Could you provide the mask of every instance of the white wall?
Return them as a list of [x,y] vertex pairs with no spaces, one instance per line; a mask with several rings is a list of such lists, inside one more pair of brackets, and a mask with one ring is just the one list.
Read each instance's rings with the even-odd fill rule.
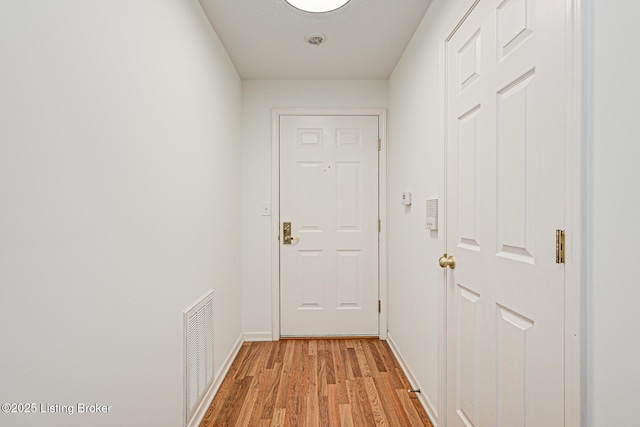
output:
[[[624,3],[624,13],[603,0],[585,3],[589,17],[587,51],[587,145],[586,176],[587,216],[586,345],[586,427],[629,426],[640,418],[640,407],[636,401],[640,393],[640,340],[637,332],[640,316],[637,306],[640,299],[640,265],[636,260],[634,237],[640,235],[640,223],[633,218],[640,207],[637,185],[640,180],[640,170],[637,166],[640,152],[635,124],[640,87],[635,83],[639,60],[628,53],[635,52],[637,17],[640,13],[640,5]],[[432,406],[437,407],[438,397],[437,370],[437,330],[438,268],[434,262],[440,254],[437,236],[423,229],[424,199],[437,195],[440,166],[438,147],[438,59],[437,38],[465,1],[435,0],[389,81],[389,335],[396,343]],[[415,202],[413,208],[405,210],[399,203],[399,193],[412,190]]]
[[271,339],[272,320],[271,315],[271,245],[270,241],[271,217],[261,216],[261,202],[271,201],[271,110],[275,107],[290,107],[383,108],[387,106],[387,81],[316,81],[312,80],[296,81],[277,81],[249,80],[243,82],[243,136],[242,159],[243,192],[242,201],[243,210],[242,217],[243,309],[243,330],[249,339]]
[[[426,199],[440,197],[442,163],[439,133],[439,122],[442,118],[439,106],[439,37],[463,5],[465,0],[434,0],[389,80],[389,96],[388,213],[389,217],[388,242],[389,336],[396,345],[412,372],[426,400],[432,421],[438,423],[439,387],[438,379],[439,359],[439,301],[442,297],[440,278],[443,272],[436,263],[444,248],[439,231],[425,230]],[[400,203],[401,193],[411,191],[413,205],[408,209]]]
[[640,416],[640,406],[637,401],[640,394],[640,336],[637,329],[640,324],[640,265],[635,248],[640,229],[637,213],[640,208],[638,185],[640,181],[640,148],[637,125],[638,103],[640,88],[637,83],[638,64],[637,49],[637,28],[640,5],[636,2],[613,2],[602,0],[592,0],[591,4],[592,33],[588,48],[592,51],[589,59],[590,73],[589,125],[591,133],[589,143],[589,175],[588,195],[590,203],[589,220],[589,259],[587,343],[587,396],[588,426],[595,427],[636,425]]
[[96,2],[76,0],[3,1],[0,7],[0,318],[0,401],[58,404],[97,403],[113,406],[109,414],[78,415],[50,414],[0,414],[0,425],[23,426],[59,425],[72,426],[181,426],[183,413],[183,350],[182,311],[213,287],[216,294],[215,366],[217,371],[241,334],[241,251],[237,236],[240,225],[240,137],[241,81],[196,0],[149,0]]

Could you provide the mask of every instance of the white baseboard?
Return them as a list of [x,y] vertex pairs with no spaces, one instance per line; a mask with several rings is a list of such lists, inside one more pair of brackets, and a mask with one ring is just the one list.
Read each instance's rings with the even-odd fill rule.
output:
[[[387,334],[387,341],[389,346],[399,363],[413,389],[423,389],[417,381],[396,345],[389,331]],[[434,427],[438,427],[438,415],[437,411],[426,395],[423,393],[416,393],[417,398],[427,413]]]
[[246,332],[242,335],[244,335],[244,341],[246,342],[267,341],[271,341],[273,340],[271,331],[267,331],[269,332]]
[[243,336],[241,335],[236,342],[218,372],[214,380],[209,388],[206,392],[204,397],[191,418],[191,420],[185,427],[198,427],[202,421],[202,420],[227,374],[243,343]]

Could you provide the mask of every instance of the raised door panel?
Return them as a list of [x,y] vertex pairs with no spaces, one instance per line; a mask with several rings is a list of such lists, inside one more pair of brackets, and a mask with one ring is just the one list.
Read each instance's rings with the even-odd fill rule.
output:
[[302,250],[297,252],[299,257],[298,259],[299,265],[297,269],[300,273],[300,285],[298,288],[300,293],[298,310],[323,310],[322,300],[325,277],[325,270],[324,259],[325,255],[322,250]]
[[358,231],[361,229],[362,197],[362,189],[361,162],[337,162],[336,167],[337,176],[336,181],[337,232],[354,231]]
[[312,231],[317,232],[321,231],[321,212],[322,200],[320,196],[323,192],[322,185],[323,171],[321,162],[298,162],[296,199],[299,201],[299,211],[298,224],[294,224],[298,230],[304,232]]
[[463,425],[470,427],[479,425],[480,392],[479,375],[479,349],[480,295],[462,285],[458,285],[456,294],[457,308],[456,348],[457,346],[456,363],[457,368],[456,377],[456,413]]
[[361,251],[357,250],[338,250],[336,253],[337,258],[336,287],[337,299],[336,304],[338,310],[358,310],[362,309],[361,298],[362,273],[361,258],[360,260]]
[[458,196],[457,194],[458,210],[457,228],[458,232],[458,247],[476,251],[480,250],[480,244],[477,231],[479,194],[478,193],[478,163],[479,125],[478,121],[482,108],[478,105],[458,118],[457,168]]
[[497,7],[497,37],[498,55],[499,59],[507,55],[534,34],[535,16],[535,0],[505,0]]
[[535,208],[534,204],[535,180],[533,163],[534,157],[533,149],[535,142],[535,75],[532,71],[498,92],[497,115],[497,216],[496,238],[498,255],[523,262],[534,263],[534,258]]
[[496,359],[497,373],[496,408],[498,427],[527,427],[527,413],[533,409],[528,404],[529,386],[532,380],[532,376],[530,360],[533,350],[529,337],[534,324],[532,320],[497,304],[496,339]]

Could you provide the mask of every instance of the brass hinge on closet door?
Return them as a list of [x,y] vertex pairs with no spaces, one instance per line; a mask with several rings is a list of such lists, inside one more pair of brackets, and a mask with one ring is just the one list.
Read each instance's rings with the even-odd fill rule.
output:
[[561,264],[565,264],[565,230],[556,230],[556,263]]
[[378,147],[377,145],[378,151],[381,151],[381,140],[382,139],[378,138]]

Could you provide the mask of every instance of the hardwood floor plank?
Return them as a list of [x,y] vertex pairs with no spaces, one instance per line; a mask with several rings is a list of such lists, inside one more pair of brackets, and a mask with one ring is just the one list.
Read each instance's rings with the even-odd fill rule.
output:
[[338,398],[338,390],[336,384],[329,384],[327,388],[328,394],[328,406],[329,426],[340,426],[340,416]]
[[413,394],[410,398],[410,399],[413,404],[415,410],[422,422],[421,426],[422,425],[430,427],[433,427],[428,416],[426,412],[420,403],[418,398],[414,395]]
[[232,378],[227,378],[221,387],[221,391],[226,384],[228,392],[222,394],[219,399],[214,399],[201,423],[201,427],[208,427],[215,426],[218,418],[223,410],[228,413],[229,407],[232,403],[237,393],[239,388],[237,383],[238,381]]
[[271,344],[271,348],[269,358],[267,364],[267,368],[269,369],[273,369],[273,367],[276,362],[280,346],[281,341],[277,341],[279,342],[272,342]]
[[[258,374],[257,378],[258,386],[257,397],[253,403],[250,411],[251,415],[247,424],[247,426],[251,427],[260,425],[261,417],[264,410],[266,400],[272,381],[273,383],[274,370],[264,367]],[[270,352],[264,351],[267,355]]]
[[378,372],[386,372],[387,370],[384,362],[379,352],[376,344],[374,340],[370,340],[366,342],[366,346],[369,352],[374,360],[375,365]]
[[276,408],[287,408],[287,400],[289,384],[291,373],[293,361],[294,345],[291,341],[286,341],[286,347],[283,362],[282,374],[281,374],[277,397],[276,400]]
[[387,343],[382,341],[375,342],[375,344],[384,363],[385,367],[391,378],[395,389],[401,389],[405,388],[405,386],[398,376],[396,369],[396,364],[395,357],[393,353]]
[[388,426],[387,418],[383,407],[381,399],[378,394],[373,377],[363,377],[365,390],[368,396],[375,422],[377,426]]
[[[410,421],[411,425],[424,425],[412,402],[410,397],[406,390],[395,390],[400,399],[405,412]],[[426,425],[430,426],[430,423]]]
[[351,406],[347,404],[341,404],[339,405],[340,417],[340,426],[343,427],[354,427],[351,410]]
[[253,379],[252,377],[245,377],[240,380],[236,380],[237,387],[234,389],[235,393],[229,395],[214,424],[216,426],[223,427],[234,426],[245,400],[248,390]]
[[402,369],[398,367],[397,366],[394,370],[395,373],[397,378],[400,383],[402,389],[407,390],[412,388],[411,385],[406,377],[403,373]]
[[386,373],[381,373],[380,377],[374,378],[374,381],[380,397],[386,410],[386,414],[388,415],[388,420],[391,426],[407,427],[411,427],[411,424],[397,395],[394,388],[393,388],[389,374],[385,372]]
[[308,341],[304,340],[300,344],[294,346],[294,355],[292,365],[291,378],[289,382],[289,388],[287,402],[287,412],[285,418],[285,426],[290,427],[299,427],[305,424],[306,414],[306,399],[305,394],[307,391],[307,369]]
[[326,379],[326,384],[336,384],[334,359],[331,350],[326,350],[326,349],[319,352],[319,356],[323,357]]
[[320,396],[319,399],[319,421],[321,426],[329,426],[330,424],[329,417],[328,400],[328,396]]
[[275,406],[277,397],[278,388],[279,388],[282,371],[282,363],[276,363],[272,372],[271,380],[265,399],[264,408],[261,415],[260,419],[272,419],[274,415]]
[[357,378],[362,377],[361,368],[360,363],[356,354],[356,350],[353,348],[347,348],[347,352],[350,365],[351,369],[352,370],[354,379]]
[[234,380],[232,376],[226,378],[221,385],[216,395],[214,400],[206,412],[200,425],[200,427],[209,427],[213,426],[217,417],[228,397],[234,388]]
[[372,373],[368,362],[364,353],[363,347],[361,342],[357,342],[355,346],[355,353],[357,358],[361,373],[362,377],[371,377]]
[[[306,427],[320,427],[319,420],[318,380],[317,373],[317,355],[308,355],[308,364],[307,373],[308,377],[307,386],[307,410]],[[310,352],[311,350],[311,344],[310,346]]]
[[235,376],[236,379],[242,379],[249,375],[249,371],[254,365],[254,360],[257,354],[257,346],[252,343],[244,343],[243,346],[246,344],[247,346],[247,351],[243,358],[242,364],[239,367],[238,371]]
[[259,391],[259,386],[260,380],[257,375],[254,377],[247,377],[252,379],[247,392],[245,396],[244,401],[238,413],[237,420],[231,425],[244,426],[248,426],[250,421],[252,412],[256,402]]
[[252,361],[248,361],[247,374],[245,375],[255,377],[260,369],[264,367],[268,361],[269,352],[264,350],[270,348],[269,343],[265,342],[255,342],[253,346],[255,350]]
[[318,397],[324,397],[328,396],[327,391],[326,363],[325,359],[320,354],[317,358],[317,364],[316,369],[317,375]]
[[372,377],[380,376],[380,371],[379,371],[374,358],[367,343],[363,341],[361,348],[362,353],[365,359],[370,372]]
[[287,341],[275,341],[277,342],[272,342],[272,344],[275,348],[273,354],[273,360],[270,360],[270,365],[267,366],[273,367],[274,364],[277,363],[283,364],[284,358],[284,354],[286,347],[286,345]]
[[345,380],[353,381],[354,378],[353,371],[350,364],[350,359],[348,354],[348,350],[346,346],[346,341],[342,340],[337,343],[340,349],[340,354],[342,358],[342,363],[344,367],[345,375]]
[[339,342],[335,340],[331,342],[332,346],[332,353],[334,358],[335,370],[336,382],[338,390],[338,404],[349,404],[348,393],[346,387],[346,374],[344,360],[340,349]]
[[348,380],[346,383],[349,396],[352,418],[354,427],[367,427],[357,394],[356,379],[352,380]]
[[373,339],[359,339],[351,337],[341,340],[320,338],[244,343],[204,417],[200,427],[220,427],[224,426],[253,427],[275,426],[280,427],[332,427],[336,426],[357,427],[387,426],[392,427],[433,427],[416,396],[407,393],[408,382],[386,342]]
[[387,370],[394,368],[396,362],[395,357],[391,349],[386,341],[378,341],[373,343],[378,351]]
[[[254,403],[250,409],[250,416],[248,421],[246,425],[249,427],[258,426],[261,424],[261,416],[263,412],[265,402],[266,390],[259,389],[257,393],[257,397]],[[269,376],[271,371],[269,370]]]
[[275,410],[274,415],[272,421],[270,425],[272,427],[284,427],[284,420],[286,412],[286,408],[279,408]]
[[[366,426],[372,426],[376,425],[375,417],[374,417],[370,401],[366,391],[366,386],[364,383],[364,377],[360,377],[362,378],[358,378],[354,381],[357,398],[360,408],[362,412],[364,421]],[[354,403],[352,401],[352,406]]]

